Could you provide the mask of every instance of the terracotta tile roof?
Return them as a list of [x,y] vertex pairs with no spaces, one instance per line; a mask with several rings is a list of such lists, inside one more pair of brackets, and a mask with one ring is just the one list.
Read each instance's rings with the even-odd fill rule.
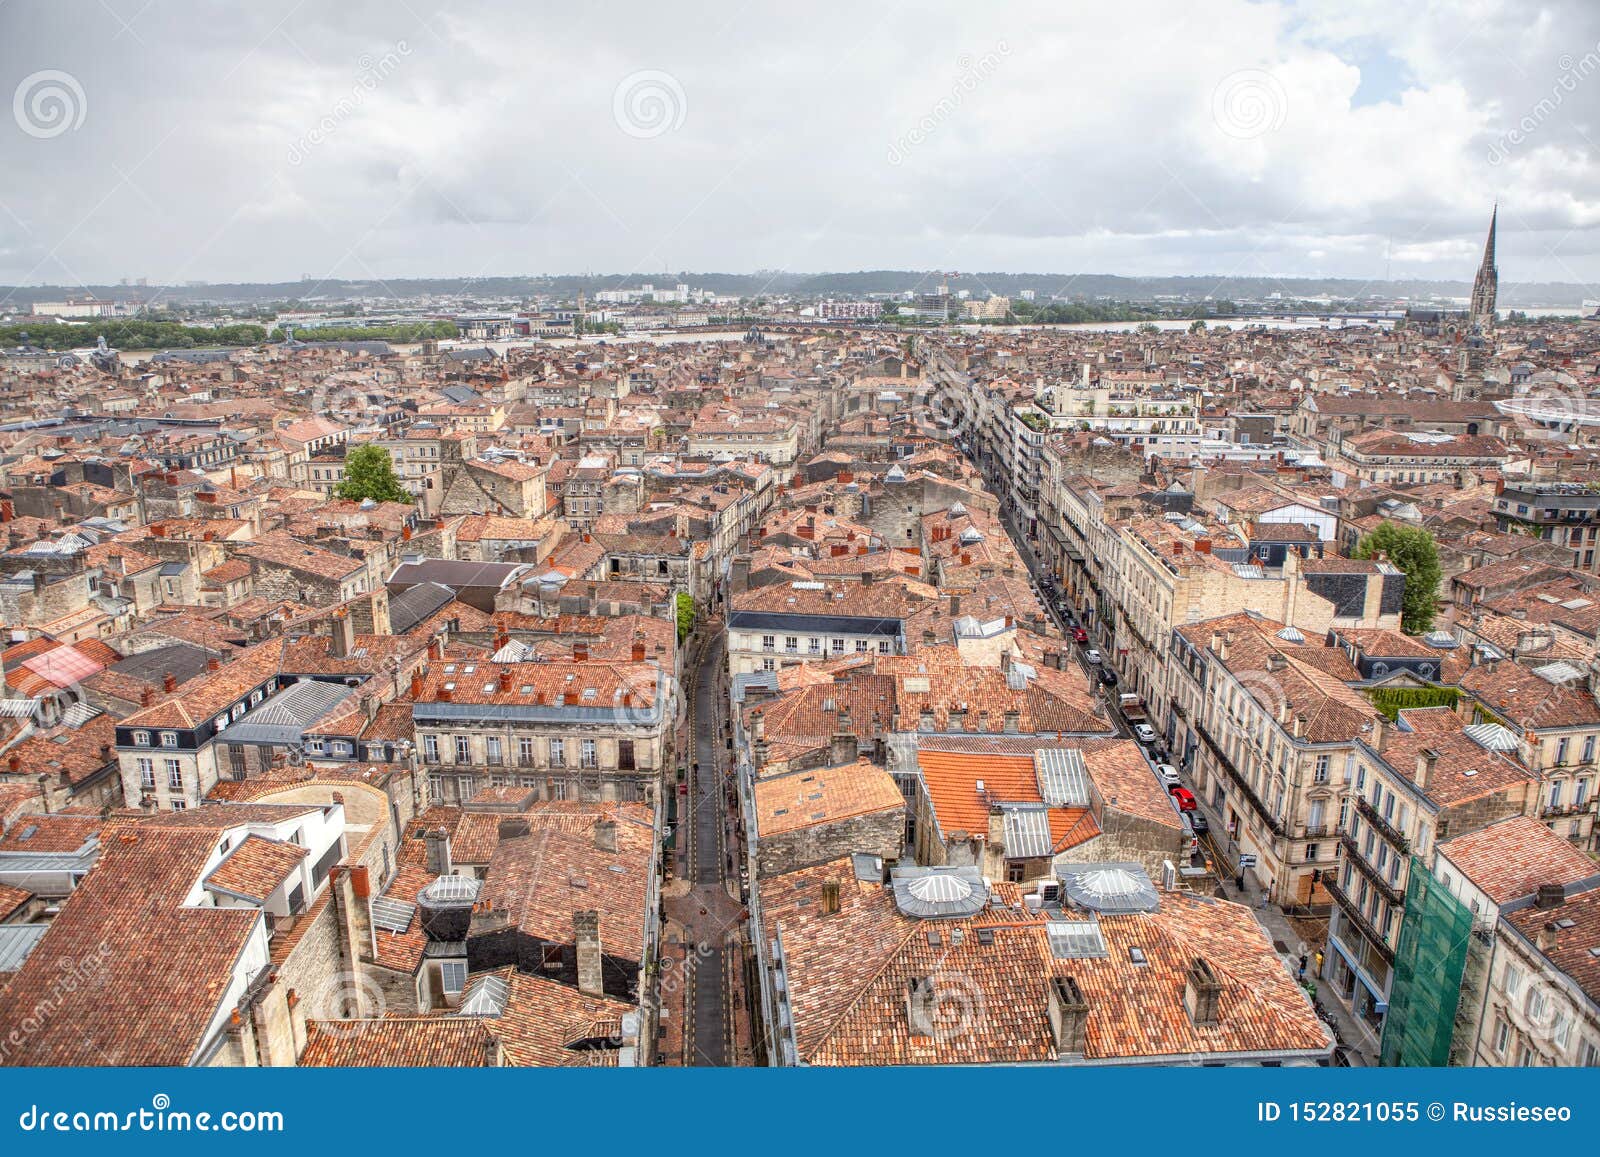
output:
[[1087,772],[1108,808],[1177,830],[1182,828],[1182,821],[1163,785],[1156,779],[1137,742],[1125,739],[1087,740],[1080,745]]
[[[799,1058],[809,1064],[850,1065],[1056,1062],[1048,1011],[1047,983],[1053,976],[1072,977],[1088,1004],[1084,1057],[1091,1063],[1168,1060],[1177,1063],[1232,1054],[1328,1054],[1333,1044],[1247,907],[1166,892],[1154,913],[1102,916],[1098,924],[1109,953],[1103,958],[1055,959],[1048,942],[1047,920],[1008,905],[1021,900],[1013,886],[997,885],[1002,902],[964,920],[917,921],[899,914],[888,888],[857,881],[848,858],[761,882],[764,935],[781,937]],[[1194,958],[1205,958],[1221,987],[1216,1026],[1195,1026],[1183,1006],[1185,978]],[[940,1030],[929,1036],[913,1036],[907,1014],[907,984],[920,976],[934,978]],[[824,881],[839,885],[840,911],[823,916],[821,898]],[[1141,948],[1146,964],[1132,962],[1132,947]]]
[[229,894],[263,902],[299,867],[309,850],[298,845],[250,834],[204,879],[207,887],[223,890]]
[[[37,814],[20,817],[0,840],[0,851],[17,852],[73,852],[100,834],[105,822],[98,816],[58,814]],[[37,799],[37,793],[34,789],[30,793]]]
[[759,836],[770,837],[818,824],[836,823],[860,815],[905,808],[905,799],[890,773],[864,760],[854,763],[795,772],[757,781],[754,791]]
[[[1554,967],[1572,979],[1593,1002],[1600,1002],[1600,957],[1593,950],[1600,945],[1600,887],[1568,898],[1561,907],[1554,909],[1523,908],[1507,918],[1530,942],[1536,942],[1540,930],[1549,926],[1555,942],[1542,953]],[[1559,927],[1563,921],[1571,921],[1571,927]]]
[[[991,804],[1042,804],[1033,756],[974,754],[919,749],[918,760],[923,782],[941,834],[948,839],[957,832],[987,836]],[[1047,809],[1053,852],[1063,851],[1093,839],[1101,830],[1087,807],[1051,807]],[[981,794],[976,786],[980,780],[984,784]]]
[[[1407,733],[1396,730],[1387,733],[1381,758],[1396,776],[1410,783],[1428,799],[1441,808],[1499,793],[1509,793],[1512,800],[1520,800],[1517,792],[1537,782],[1537,778],[1513,753],[1489,751],[1459,730]],[[1436,756],[1425,789],[1418,785],[1421,758],[1425,752]]]
[[302,1067],[490,1067],[499,1063],[499,1042],[486,1021],[477,1017],[421,1016],[374,1018],[352,1021],[308,1021],[306,1045],[298,1063]]
[[[571,944],[573,912],[590,909],[599,911],[602,948],[606,955],[642,961],[647,885],[655,838],[648,807],[640,805],[551,801],[521,815],[530,823],[530,835],[500,840],[485,874],[480,898],[509,913],[512,922],[526,934],[554,943]],[[595,825],[601,818],[615,821],[616,852],[607,852],[596,846]]]
[[529,1067],[615,1067],[623,1015],[637,1011],[635,1006],[610,998],[588,996],[569,986],[507,967],[488,974],[504,980],[509,991],[502,1016],[483,1019],[486,1025],[501,1041],[507,1065]]
[[[263,917],[258,910],[241,908],[195,908],[182,906],[198,872],[216,843],[211,830],[149,829],[128,832],[133,842],[110,841],[102,858],[66,902],[39,945],[11,981],[6,1000],[0,1003],[0,1039],[21,1039],[21,1044],[6,1056],[7,1063],[38,1065],[188,1065],[201,1047],[249,938]],[[84,980],[62,1000],[59,960],[78,961]],[[57,1012],[40,1025],[32,1021],[32,1010],[42,1001],[52,1001]]]
[[4,922],[17,913],[31,901],[33,897],[32,893],[20,888],[5,884],[0,884],[0,923]]
[[1540,884],[1573,884],[1596,873],[1596,864],[1565,840],[1529,816],[1515,816],[1439,843],[1438,852],[1452,861],[1496,906],[1534,893]]
[[1479,664],[1462,674],[1459,685],[1494,713],[1518,728],[1533,731],[1583,726],[1600,726],[1600,704],[1583,681],[1553,683],[1535,674],[1527,667],[1507,662]]

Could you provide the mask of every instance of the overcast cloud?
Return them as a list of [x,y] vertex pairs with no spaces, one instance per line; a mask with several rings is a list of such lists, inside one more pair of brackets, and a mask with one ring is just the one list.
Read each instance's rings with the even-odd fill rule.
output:
[[913,268],[1165,274],[1471,277],[1493,199],[1501,200],[1501,282],[1600,280],[1600,4],[1488,0],[1427,6],[1361,0],[1320,6],[1211,0],[1203,4],[658,3],[349,3],[0,0],[0,225],[0,283],[166,282],[559,273]]

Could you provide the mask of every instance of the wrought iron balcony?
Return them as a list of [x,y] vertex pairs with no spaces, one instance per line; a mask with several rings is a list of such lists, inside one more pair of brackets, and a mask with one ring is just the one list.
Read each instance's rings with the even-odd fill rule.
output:
[[1404,894],[1386,880],[1376,867],[1367,862],[1361,850],[1354,839],[1347,834],[1341,836],[1341,841],[1347,853],[1347,860],[1366,877],[1393,906],[1404,906]]
[[1325,876],[1322,882],[1324,888],[1339,907],[1345,916],[1373,946],[1376,951],[1392,966],[1395,962],[1395,953],[1350,897],[1343,891],[1336,878]]
[[1287,833],[1284,824],[1270,812],[1265,803],[1255,792],[1243,774],[1228,757],[1222,747],[1211,734],[1208,727],[1197,722],[1196,731],[1216,761],[1238,788],[1252,808],[1275,835],[1283,836]]
[[1409,840],[1388,821],[1363,797],[1358,797],[1356,801],[1357,810],[1372,826],[1377,833],[1395,849],[1403,854],[1409,854],[1410,850]]

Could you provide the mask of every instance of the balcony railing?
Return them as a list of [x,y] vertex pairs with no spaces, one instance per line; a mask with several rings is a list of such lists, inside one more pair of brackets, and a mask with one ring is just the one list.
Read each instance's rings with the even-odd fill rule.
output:
[[1409,854],[1410,850],[1409,840],[1388,821],[1363,797],[1358,797],[1356,801],[1357,810],[1373,827],[1382,838],[1402,854]]
[[1384,878],[1381,872],[1374,866],[1367,862],[1361,850],[1354,839],[1348,834],[1341,836],[1341,842],[1347,853],[1347,860],[1373,884],[1393,906],[1404,906],[1404,894]]
[[1348,919],[1373,946],[1376,951],[1392,966],[1395,962],[1395,953],[1350,897],[1342,889],[1335,878],[1325,876],[1321,884]]
[[1212,754],[1214,758],[1235,784],[1257,814],[1275,835],[1282,836],[1286,834],[1285,826],[1268,808],[1255,792],[1243,774],[1232,762],[1206,726],[1197,722],[1196,731]]
[[1586,801],[1554,805],[1545,805],[1541,810],[1541,817],[1546,818],[1585,814],[1590,813],[1593,809],[1594,799],[1584,800]]

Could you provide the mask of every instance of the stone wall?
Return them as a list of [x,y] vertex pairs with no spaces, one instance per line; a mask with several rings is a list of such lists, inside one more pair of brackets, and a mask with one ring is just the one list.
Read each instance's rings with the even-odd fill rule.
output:
[[900,860],[903,851],[906,811],[905,807],[895,807],[833,822],[819,823],[771,837],[758,837],[756,851],[759,874],[764,878],[827,862],[855,853],[870,853],[891,861]]

